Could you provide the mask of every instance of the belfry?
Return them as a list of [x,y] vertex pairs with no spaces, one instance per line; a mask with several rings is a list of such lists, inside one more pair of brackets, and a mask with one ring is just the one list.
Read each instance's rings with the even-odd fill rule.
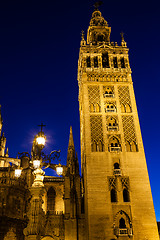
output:
[[[110,41],[111,28],[103,17],[96,5],[88,28],[86,40],[83,30],[80,46],[78,65],[79,102],[80,120],[81,156],[81,168],[82,176],[80,176],[78,158],[76,153],[71,126],[70,129],[68,149],[65,166],[61,165],[59,158],[60,151],[55,150],[48,154],[43,153],[46,137],[42,128],[46,125],[40,124],[41,130],[34,138],[31,153],[25,152],[20,154],[15,158],[10,157],[6,148],[6,139],[2,130],[3,121],[0,113],[0,240],[117,240],[159,240],[155,215],[144,150],[136,105],[128,55],[128,49],[122,33],[121,36],[121,44]],[[59,176],[44,176],[46,167],[56,171]],[[54,159],[59,161],[58,165],[53,163]]]
[[121,36],[121,45],[110,41],[110,37],[111,29],[99,10],[96,8],[92,15],[88,29],[86,42],[84,38],[84,32],[82,35],[81,45],[79,54],[78,69],[79,99],[80,122],[81,144],[81,161],[84,198],[85,218],[87,239],[91,240],[98,239],[134,239],[138,240],[147,239],[159,239],[158,235],[154,210],[143,145],[134,93],[128,54],[128,49],[122,33]]

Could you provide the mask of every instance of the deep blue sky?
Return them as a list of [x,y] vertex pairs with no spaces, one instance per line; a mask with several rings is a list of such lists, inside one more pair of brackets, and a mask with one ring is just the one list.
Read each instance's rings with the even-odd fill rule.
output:
[[[80,160],[79,112],[78,105],[78,95],[77,68],[80,40],[80,33],[83,28],[86,34],[93,9],[93,1],[82,0],[72,1],[51,1],[47,0],[41,1],[6,1],[0,1],[0,102],[2,106],[2,114],[4,122],[3,128],[7,141],[10,157],[16,157],[17,152],[30,151],[34,135],[40,130],[37,126],[42,122],[47,125],[45,131],[47,138],[46,152],[48,153],[54,149],[61,149],[61,158],[64,164],[66,160],[69,132],[69,126],[73,125],[73,132],[76,149]],[[141,127],[154,202],[157,220],[160,220],[160,203],[159,185],[160,179],[159,175],[160,169],[160,159],[159,155],[160,143],[159,137],[160,133],[159,123],[160,113],[159,99],[160,91],[159,65],[160,47],[160,33],[159,28],[160,24],[159,1],[118,1],[105,1],[100,10],[112,29],[111,36],[111,41],[117,41],[120,45],[120,32],[123,30],[125,39],[130,50],[129,54],[133,80]]]

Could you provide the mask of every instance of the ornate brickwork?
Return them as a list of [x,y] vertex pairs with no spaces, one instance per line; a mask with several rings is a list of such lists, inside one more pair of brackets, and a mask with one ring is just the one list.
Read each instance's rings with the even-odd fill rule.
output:
[[121,106],[121,112],[132,112],[131,102],[130,98],[129,87],[127,86],[119,86],[118,89],[119,99]]
[[104,151],[103,133],[102,122],[102,116],[90,116],[90,120],[91,132],[91,139],[92,151]]
[[95,74],[89,73],[87,75],[87,80],[89,81],[104,82],[128,82],[128,76],[124,74],[99,74],[93,73]]
[[104,104],[105,107],[104,108],[105,112],[116,112],[117,111],[116,102],[114,101],[106,101]]
[[106,118],[106,126],[108,131],[118,131],[118,116],[111,116],[107,115]]
[[114,86],[103,86],[103,96],[106,97],[114,97]]
[[128,189],[129,189],[129,177],[121,177],[122,187]]
[[116,178],[114,177],[108,177],[109,185],[109,190],[113,189],[112,188],[116,189]]
[[100,93],[99,86],[88,86],[88,90],[89,104],[90,112],[99,112],[101,111],[100,98]]
[[134,123],[133,116],[122,116],[123,132],[124,130],[124,137],[126,145],[126,151],[135,151],[139,150],[137,148],[137,141],[136,136]]

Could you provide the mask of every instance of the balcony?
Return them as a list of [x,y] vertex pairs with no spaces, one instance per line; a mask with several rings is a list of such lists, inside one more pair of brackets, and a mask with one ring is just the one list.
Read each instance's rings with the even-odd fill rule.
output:
[[108,126],[108,131],[118,131],[118,126]]
[[121,169],[114,169],[114,173],[113,171],[114,175],[120,176],[121,174]]
[[112,97],[113,99],[114,95],[113,93],[109,94],[111,93],[105,93],[103,94],[104,98],[108,97]]
[[128,236],[126,235],[131,236],[133,235],[132,228],[115,228],[114,230],[114,234],[117,236]]
[[109,147],[109,151],[112,152],[120,152],[121,151],[121,147],[120,146],[114,147],[110,146],[112,147]]
[[116,112],[116,108],[105,108],[105,112]]

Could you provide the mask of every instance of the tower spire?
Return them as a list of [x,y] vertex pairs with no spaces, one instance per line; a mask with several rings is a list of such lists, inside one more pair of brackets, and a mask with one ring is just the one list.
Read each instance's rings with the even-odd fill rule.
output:
[[69,141],[68,148],[72,147],[75,148],[74,145],[73,135],[72,130],[72,126],[70,126],[70,132]]

